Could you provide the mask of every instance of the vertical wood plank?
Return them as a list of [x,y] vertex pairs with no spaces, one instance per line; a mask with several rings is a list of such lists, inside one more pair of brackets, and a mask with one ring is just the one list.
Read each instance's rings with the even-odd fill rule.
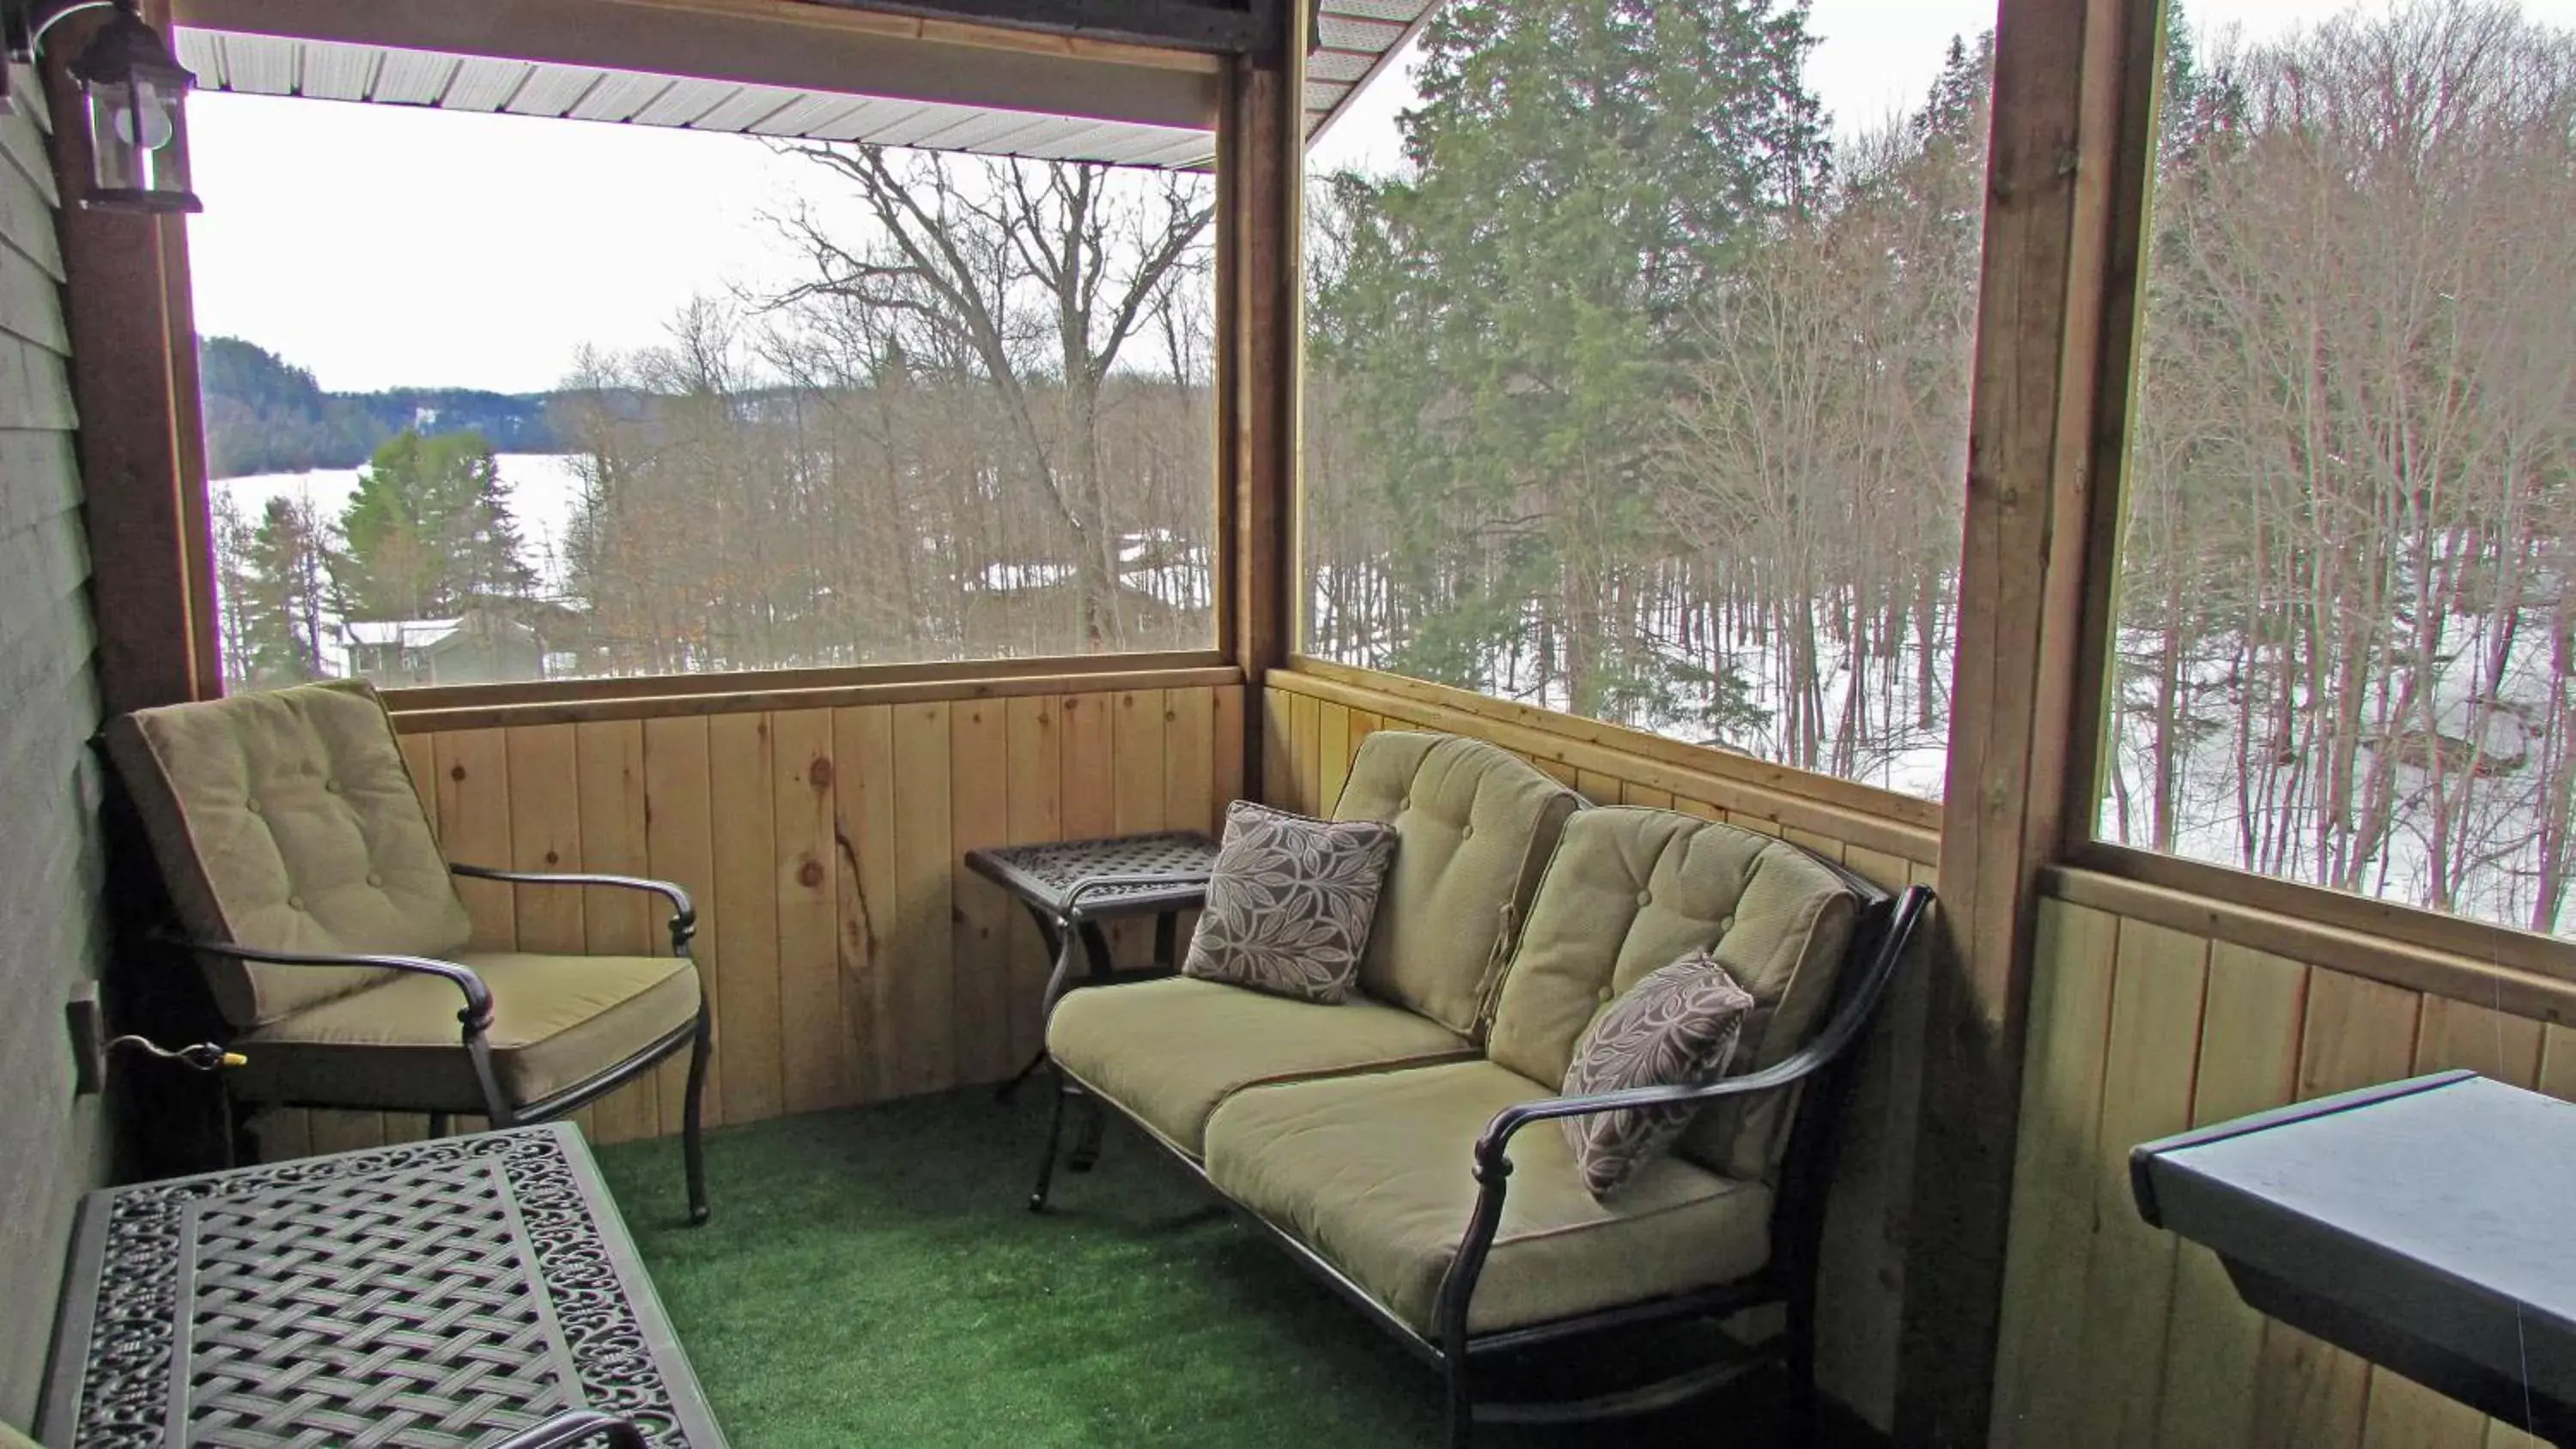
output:
[[[1007,720],[1008,837],[1015,844],[1063,839],[1060,791],[1062,752],[1057,729],[1058,713],[1053,700],[1039,697],[1010,699]],[[1042,998],[1052,961],[1035,926],[1023,909],[1009,909],[1011,971],[1009,989],[1012,1069],[1035,1056],[1043,1043]]]
[[2576,1101],[2576,1027],[2551,1023],[2544,1032],[2544,1053],[2537,1083],[2538,1090],[2562,1100]]
[[2473,1070],[2491,1078],[2528,1089],[2536,1086],[2541,1068],[2544,1033],[2542,1022],[2497,1011],[2491,1007],[2430,995],[2423,998],[2421,1023],[2413,1069],[2418,1074],[2457,1068]]
[[1843,863],[1850,869],[1875,885],[1891,893],[1902,892],[1911,882],[1911,862],[1893,855],[1855,845],[1844,847]]
[[1664,809],[1672,809],[1676,799],[1671,792],[1657,789],[1632,781],[1622,780],[1619,803],[1630,806]]
[[1259,692],[1262,726],[1262,746],[1260,757],[1261,801],[1277,808],[1296,809],[1291,712],[1292,696],[1277,687],[1263,687]]
[[[509,780],[504,731],[488,729],[445,732],[436,736],[438,814],[445,852],[452,862],[506,867],[514,858],[510,841]],[[517,938],[513,890],[507,884],[459,879],[458,890],[474,926],[474,943],[482,949],[515,950]]]
[[428,733],[398,734],[406,769],[435,838],[438,834],[436,735]]
[[[717,928],[722,920],[721,903],[716,899],[712,823],[712,789],[708,720],[695,717],[671,717],[643,721],[645,846],[651,875],[675,882],[690,894],[699,918],[693,949],[700,982],[711,1012],[722,1015]],[[662,1132],[669,1135],[682,1129],[688,1052],[664,1062],[657,1083]],[[722,1059],[711,1053],[701,1100],[702,1117],[710,1124],[723,1122]]]
[[718,1051],[726,1065],[723,1079],[726,1121],[742,1123],[778,1115],[781,1109],[778,901],[773,882],[776,841],[772,738],[767,714],[714,715],[708,722],[715,899],[717,903]]
[[1320,701],[1309,695],[1291,695],[1289,700],[1292,762],[1291,786],[1296,802],[1294,809],[1310,815],[1319,815],[1326,808],[1321,799],[1320,736]]
[[2118,930],[2112,1010],[2097,1140],[2102,1149],[2093,1174],[2095,1238],[2088,1257],[2078,1361],[2084,1368],[2084,1409],[2078,1443],[2145,1448],[2154,1444],[2175,1258],[2173,1234],[2145,1224],[2134,1211],[2124,1148],[2183,1130],[2189,1122],[2209,944],[2205,939],[2144,922],[2123,919]]
[[897,1091],[896,1061],[905,1047],[896,1014],[893,958],[898,938],[894,761],[891,706],[840,708],[834,715],[835,755],[838,765],[836,845],[839,854],[837,927],[842,1041],[857,1055],[849,1076],[858,1101],[877,1101]]
[[[585,721],[575,727],[580,856],[587,871],[650,877],[642,721]],[[586,950],[603,955],[662,955],[668,950],[659,899],[638,892],[590,890],[583,901]],[[660,1130],[659,1084],[662,1073],[659,1069],[615,1091],[594,1105],[591,1126],[601,1143],[657,1136]]]
[[1220,747],[1215,732],[1215,703],[1212,691],[1202,688],[1168,690],[1165,701],[1164,811],[1167,828],[1212,831],[1218,829],[1215,756]]
[[2075,1359],[2085,1300],[2072,1286],[2085,1282],[2090,1249],[2118,920],[2103,912],[2043,899],[2037,926],[2036,970],[2030,1004],[2030,1039],[2014,1179],[1993,1424],[1995,1444],[2042,1449],[2075,1444],[2084,1366]]
[[1214,807],[1211,824],[1220,818],[1224,805],[1246,797],[1244,743],[1246,738],[1244,685],[1222,685],[1211,693],[1214,785]]
[[890,966],[895,975],[894,1014],[905,1044],[896,1061],[895,1089],[902,1094],[944,1090],[958,1081],[952,1029],[956,1008],[952,955],[951,706],[943,701],[893,706],[894,821],[898,846],[895,864],[898,931]]
[[[2294,1097],[2307,972],[2296,962],[2227,943],[2214,943],[2210,955],[2207,998],[2200,1026],[2199,1066],[2192,1104],[2192,1125],[2205,1125],[2287,1104]],[[2172,1313],[2164,1348],[2164,1391],[2159,1423],[2162,1443],[2229,1449],[2245,1444],[2252,1430],[2256,1372],[2264,1331],[2263,1318],[2244,1304],[2215,1254],[2198,1244],[2180,1243]]]
[[1114,696],[1103,693],[1062,695],[1057,707],[1062,747],[1061,779],[1062,783],[1061,808],[1066,839],[1080,839],[1111,835],[1117,830],[1117,810],[1113,720]]
[[1165,828],[1165,767],[1166,727],[1162,691],[1123,691],[1114,696],[1111,717],[1113,776],[1112,826],[1116,834],[1146,833]]
[[[2299,1097],[2303,1100],[2402,1077],[2410,1070],[2414,1055],[2421,997],[2416,993],[2321,968],[2311,969],[2300,1053]],[[2368,1400],[2369,1366],[2361,1360],[2277,1322],[2267,1322],[2258,1370],[2254,1441],[2258,1444],[2343,1449],[2360,1444]]]
[[1315,814],[1328,814],[1338,800],[1348,775],[1351,755],[1350,711],[1340,704],[1319,704],[1317,756],[1318,779]]
[[1350,759],[1355,763],[1359,751],[1368,736],[1386,727],[1383,716],[1373,712],[1353,710],[1349,713],[1349,735],[1348,740]]
[[781,711],[770,716],[775,810],[774,875],[778,945],[778,1031],[783,1109],[801,1113],[846,1104],[856,1099],[848,1079],[849,1053],[840,1033],[837,933],[836,763],[830,710]]
[[1840,863],[1844,860],[1846,848],[1844,842],[1819,833],[1794,827],[1786,827],[1781,830],[1782,838],[1827,859]]
[[1022,1062],[1014,1054],[1010,902],[998,887],[965,869],[962,858],[970,850],[1010,843],[1009,732],[1005,701],[957,701],[950,710],[950,842],[955,920],[952,950],[956,987],[952,1027],[959,1079],[970,1083],[1007,1078]]
[[[537,872],[576,872],[582,870],[578,797],[579,782],[576,740],[572,724],[516,726],[504,731],[509,782],[508,805],[512,868]],[[559,886],[516,886],[514,912],[518,950],[554,954],[582,954],[586,949],[583,891]]]
[[[1624,782],[1617,777],[1589,770],[1574,771],[1574,787],[1588,800],[1595,805],[1615,805],[1620,803]],[[1544,770],[1548,762],[1541,761],[1539,766]]]
[[382,1147],[388,1140],[384,1114],[372,1111],[316,1109],[307,1112],[307,1145],[312,1154],[319,1155]]

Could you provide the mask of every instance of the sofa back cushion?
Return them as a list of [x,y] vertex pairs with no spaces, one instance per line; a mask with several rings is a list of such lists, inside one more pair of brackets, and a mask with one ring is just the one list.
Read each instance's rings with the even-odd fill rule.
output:
[[[451,956],[466,945],[472,931],[386,715],[365,685],[311,685],[141,711],[115,719],[108,731],[109,751],[131,793],[184,931],[192,938],[287,951]],[[377,982],[387,973],[367,968],[265,967],[206,958],[218,1006],[236,1026],[254,1027]]]
[[[1500,989],[1487,1051],[1493,1061],[1541,1082],[1562,1082],[1577,1041],[1599,1013],[1639,981],[1690,951],[1705,949],[1755,999],[1730,1071],[1756,1071],[1792,1053],[1819,1027],[1862,902],[1851,884],[1801,849],[1771,837],[1665,810],[1613,807],[1586,811],[1567,823]],[[1683,1137],[1681,1153],[1709,1169],[1752,1180],[1767,1177],[1783,1141],[1787,1093],[1754,1102],[1707,1108]]]
[[1581,803],[1574,793],[1509,752],[1479,741],[1430,733],[1379,731],[1364,740],[1332,815],[1337,820],[1374,820],[1394,825],[1399,841],[1359,973],[1361,989],[1480,1042],[1491,989],[1559,831]]

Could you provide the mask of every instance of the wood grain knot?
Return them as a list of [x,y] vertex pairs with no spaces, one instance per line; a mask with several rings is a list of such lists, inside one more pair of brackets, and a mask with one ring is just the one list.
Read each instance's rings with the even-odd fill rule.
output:
[[832,783],[834,778],[834,767],[830,759],[817,757],[810,762],[806,772],[808,783],[816,789],[828,788]]
[[460,763],[451,767],[450,776],[453,781],[463,782],[467,777],[466,767]]
[[818,888],[823,882],[824,872],[819,862],[807,858],[800,867],[797,873],[797,878],[800,885],[809,889]]

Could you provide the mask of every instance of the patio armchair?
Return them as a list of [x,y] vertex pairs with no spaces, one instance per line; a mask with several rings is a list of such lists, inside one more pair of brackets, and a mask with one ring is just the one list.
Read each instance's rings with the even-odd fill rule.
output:
[[[198,958],[243,1064],[225,1075],[226,1089],[239,1104],[427,1113],[435,1136],[458,1114],[481,1113],[497,1128],[562,1116],[644,1074],[685,1045],[692,1049],[683,1115],[683,1151],[691,1221],[707,1220],[700,1114],[712,1024],[690,946],[696,918],[686,891],[671,883],[615,875],[523,872],[446,861],[385,712],[366,684],[332,682],[140,711],[111,722],[106,741],[168,887],[179,928],[172,943]],[[569,956],[469,948],[472,926],[454,883],[457,876],[563,889],[604,888],[652,893],[670,904],[670,956]]]

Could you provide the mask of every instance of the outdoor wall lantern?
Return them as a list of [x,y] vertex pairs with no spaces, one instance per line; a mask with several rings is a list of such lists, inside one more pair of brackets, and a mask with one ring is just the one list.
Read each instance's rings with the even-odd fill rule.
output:
[[[189,188],[184,101],[196,78],[175,59],[164,37],[142,18],[137,0],[0,0],[0,21],[10,59],[32,63],[47,31],[71,13],[105,7],[113,12],[67,69],[84,95],[94,176],[82,201],[84,208],[152,214],[201,212],[202,204]],[[8,102],[5,73],[0,73],[0,103]]]

